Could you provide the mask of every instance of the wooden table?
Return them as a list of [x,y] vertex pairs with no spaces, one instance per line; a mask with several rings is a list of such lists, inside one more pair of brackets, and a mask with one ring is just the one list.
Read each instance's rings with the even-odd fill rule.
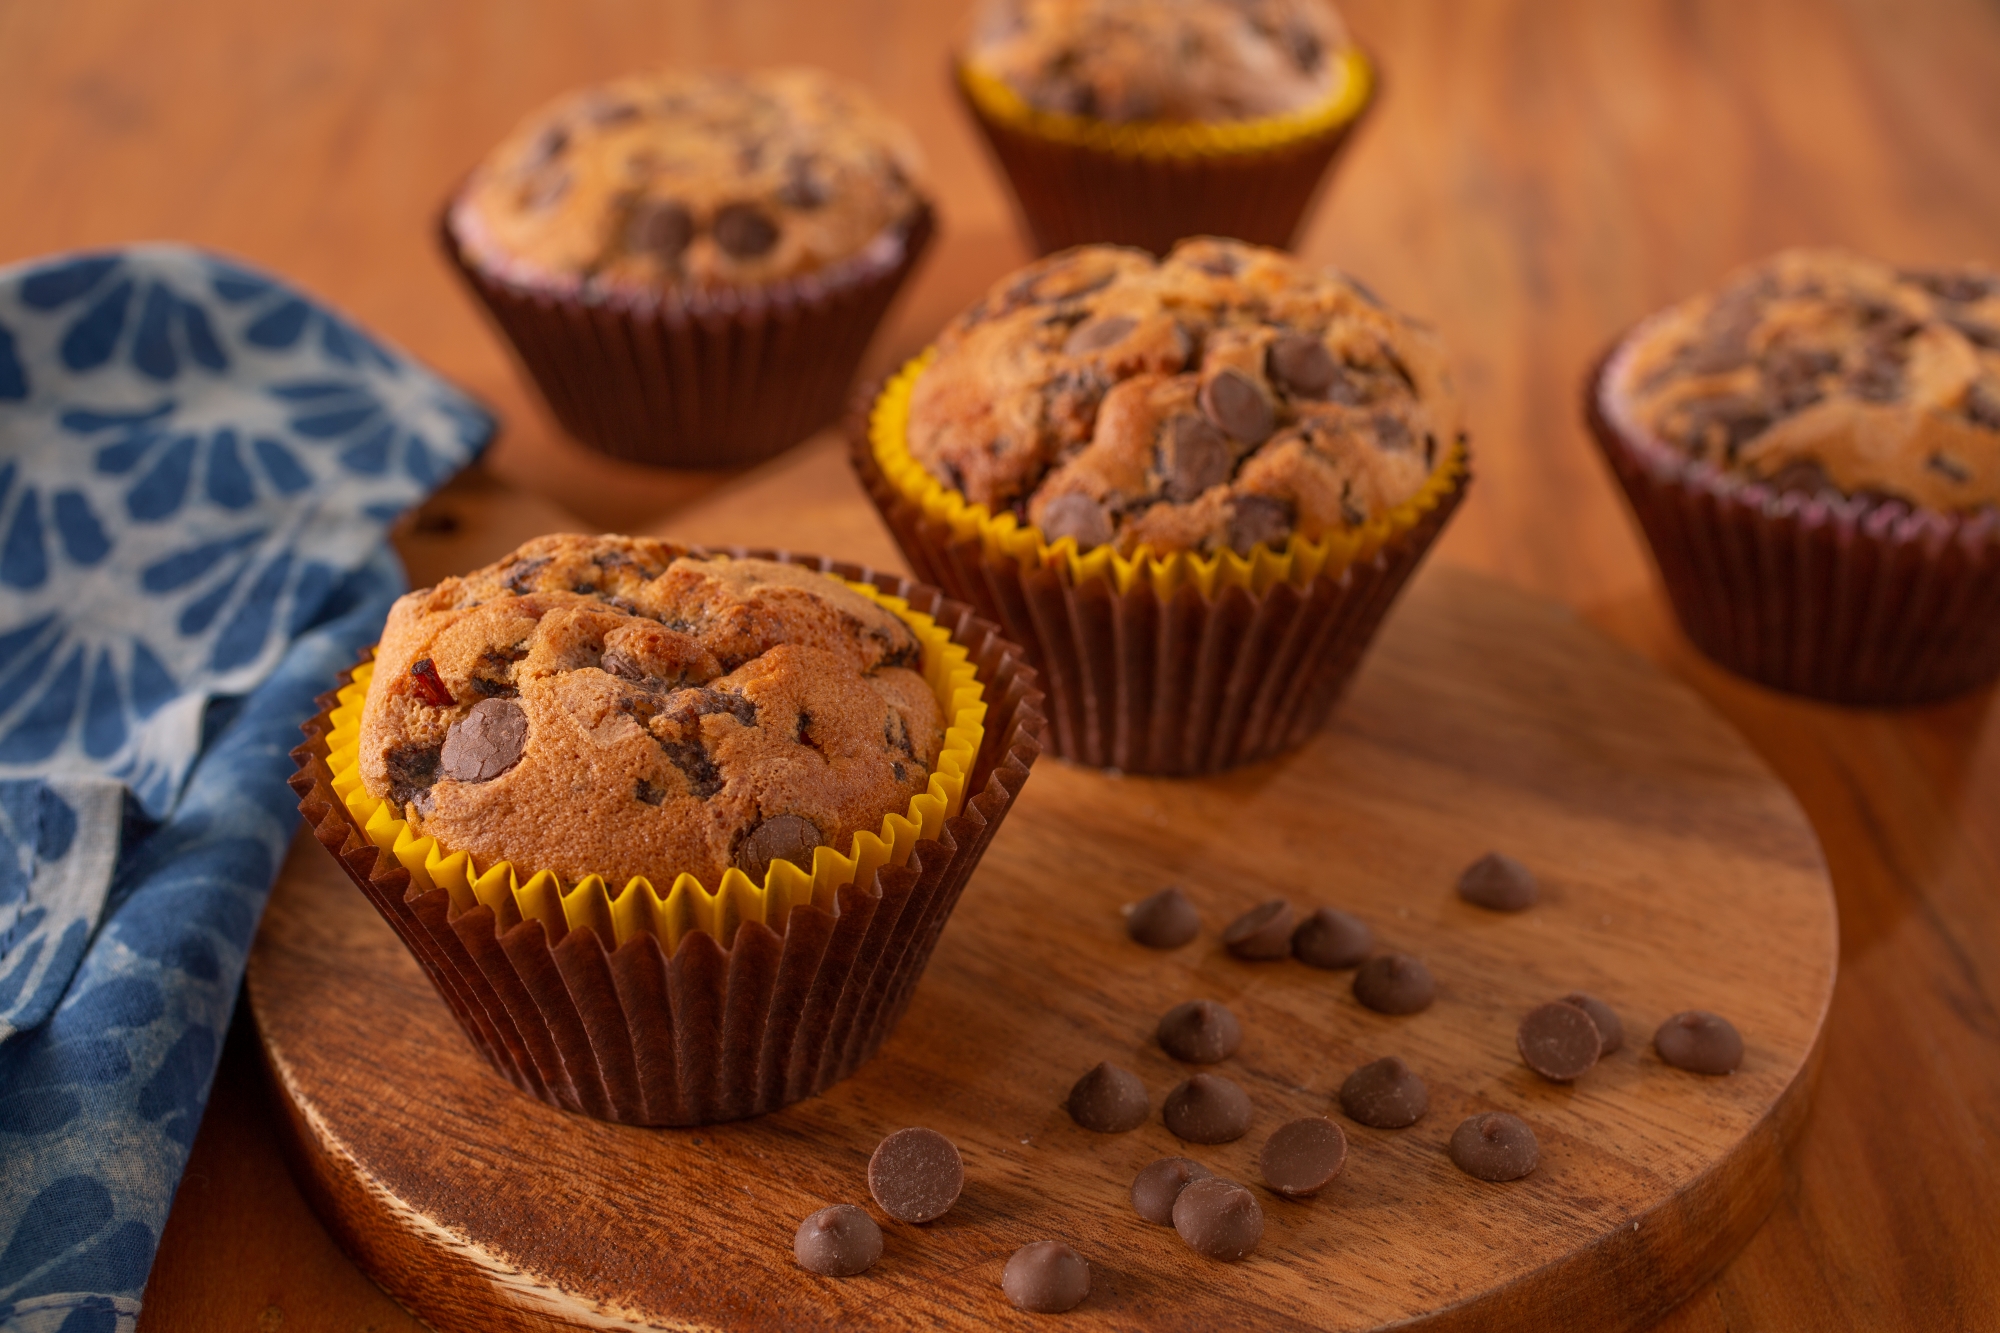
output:
[[[1846,712],[1784,699],[1726,677],[1694,656],[1669,619],[1636,534],[1578,423],[1579,379],[1590,356],[1628,320],[1779,244],[1835,241],[1910,262],[2000,255],[2000,9],[1972,0],[1347,0],[1350,22],[1387,70],[1387,93],[1304,239],[1306,254],[1350,267],[1398,304],[1435,320],[1457,352],[1482,478],[1439,553],[1563,600],[1694,685],[1796,791],[1823,840],[1841,906],[1842,964],[1817,1103],[1786,1197],[1742,1256],[1664,1329],[1976,1328],[2000,1306],[2000,1169],[2000,729],[1985,695],[1901,715]],[[433,251],[429,227],[443,190],[525,110],[550,93],[639,64],[811,61],[867,83],[918,130],[931,156],[945,235],[870,355],[886,366],[1023,256],[999,185],[949,98],[941,70],[957,7],[932,0],[677,0],[672,5],[573,0],[297,1],[0,3],[1,258],[164,235],[216,246],[291,275],[488,399],[509,423],[486,465],[433,508],[455,522],[405,534],[417,578],[555,526],[619,528],[754,541],[757,518],[724,494],[681,511],[724,479],[639,473],[564,443]],[[400,1330],[416,1326],[340,1257],[300,1200],[275,1153],[252,1047],[234,1039],[153,1273],[145,1330]],[[809,450],[776,462],[781,483],[854,535],[839,555],[882,561],[888,544],[856,496],[820,486],[827,459]]]

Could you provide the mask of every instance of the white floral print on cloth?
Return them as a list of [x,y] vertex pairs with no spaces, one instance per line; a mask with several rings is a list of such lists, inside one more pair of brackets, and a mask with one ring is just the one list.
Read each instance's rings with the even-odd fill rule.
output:
[[384,539],[387,524],[477,454],[493,431],[488,414],[444,381],[278,281],[184,246],[150,245],[0,269],[0,1329],[10,1333],[112,1333],[133,1328],[154,1250],[200,1119],[256,922],[297,820],[285,758],[314,697],[378,630],[404,578]]
[[[112,783],[154,820],[169,814],[196,753],[205,709],[213,697],[240,694],[265,675],[339,582],[381,542],[385,523],[466,462],[491,429],[487,416],[457,391],[281,284],[185,247],[149,246],[20,266],[0,275],[0,779],[65,780],[99,816],[112,804],[102,793]],[[62,991],[102,903],[58,862],[41,862],[23,892],[0,883],[0,1037],[41,1020]],[[117,830],[115,811],[79,832],[77,855]]]

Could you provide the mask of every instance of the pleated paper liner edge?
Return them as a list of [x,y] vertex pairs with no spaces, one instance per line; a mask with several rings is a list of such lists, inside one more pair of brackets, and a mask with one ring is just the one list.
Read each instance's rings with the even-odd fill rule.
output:
[[649,932],[609,950],[588,925],[551,942],[541,921],[527,920],[504,932],[486,905],[454,915],[445,891],[418,889],[402,865],[368,841],[332,788],[325,757],[337,691],[321,696],[291,783],[317,839],[403,940],[475,1045],[502,1076],[524,1091],[560,1108],[633,1124],[696,1125],[762,1114],[817,1092],[855,1071],[892,1030],[960,893],[1029,774],[1045,727],[1036,677],[1019,650],[969,607],[912,580],[789,552],[730,548],[724,554],[774,558],[870,583],[935,617],[972,656],[990,709],[963,811],[934,840],[920,841],[905,866],[881,866],[868,886],[840,889],[833,913],[808,904],[790,912],[781,936],[756,921],[742,924],[727,950],[704,930],[688,931],[670,957]]
[[1603,406],[1604,380],[1625,340],[1621,337],[1599,358],[1584,382],[1584,413],[1592,436],[1629,502],[1682,629],[1705,656],[1731,672],[1786,693],[1851,706],[1912,706],[1949,700],[2000,678],[2000,514],[1958,515],[1872,499],[1789,493],[1688,462],[1659,441],[1635,439]]

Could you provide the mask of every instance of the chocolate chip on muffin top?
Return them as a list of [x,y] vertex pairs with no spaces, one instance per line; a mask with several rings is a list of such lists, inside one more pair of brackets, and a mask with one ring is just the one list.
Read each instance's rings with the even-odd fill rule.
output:
[[1721,290],[1686,301],[1641,324],[1611,363],[1602,392],[1605,411],[1688,456],[1790,490],[1888,496],[1936,510],[1959,511],[2000,503],[2000,272],[1975,266],[1909,271],[1838,250],[1791,250],[1737,273]]
[[1277,115],[1310,107],[1330,97],[1337,87],[1337,54],[1349,41],[1338,15],[1322,0],[989,0],[976,16],[964,58],[973,68],[1005,83],[1033,109],[1112,122],[1218,122]]
[[926,788],[945,733],[939,702],[921,674],[921,645],[899,617],[833,579],[795,565],[698,556],[660,540],[571,536],[540,537],[498,563],[399,599],[384,631],[361,722],[359,769],[369,794],[392,801],[419,832],[485,866],[508,859],[523,873],[549,868],[571,882],[595,872],[617,888],[642,874],[664,893],[682,871],[714,889],[732,865],[758,880],[780,858],[810,870],[816,846],[847,850],[853,838]]
[[452,228],[474,262],[523,282],[695,288],[752,286],[812,272],[878,245],[894,245],[893,230],[916,211],[920,159],[912,137],[858,90],[810,69],[785,69],[742,74],[663,72],[630,76],[563,97],[533,114],[477,168],[452,211]]
[[938,481],[995,512],[1011,509],[1036,525],[1051,542],[1070,537],[1083,549],[1108,544],[1129,555],[1143,545],[1159,553],[1281,546],[1293,533],[1313,539],[1362,526],[1414,497],[1448,460],[1459,437],[1458,403],[1441,347],[1431,335],[1385,309],[1356,283],[1276,250],[1202,237],[1182,243],[1163,261],[1134,249],[1090,245],[1052,256],[1004,280],[944,330],[934,359],[913,385],[908,432],[910,452]]

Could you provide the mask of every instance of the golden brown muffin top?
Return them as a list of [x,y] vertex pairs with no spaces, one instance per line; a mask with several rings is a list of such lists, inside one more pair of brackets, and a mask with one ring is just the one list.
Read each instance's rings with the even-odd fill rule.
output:
[[839,261],[899,244],[894,231],[917,210],[921,159],[912,137],[859,90],[812,69],[779,69],[742,74],[681,72],[638,74],[563,96],[530,116],[476,168],[452,211],[453,230],[474,261],[518,281],[706,289],[752,286],[815,272]]
[[1223,122],[1277,115],[1307,108],[1328,98],[1336,88],[1336,54],[1349,43],[1342,21],[1324,0],[988,0],[975,19],[964,57],[970,66],[1004,82],[1035,109],[1114,122]]
[[1051,256],[1003,280],[948,326],[912,392],[908,440],[913,457],[940,481],[994,512],[1013,509],[1053,541],[1073,536],[1081,549],[1110,543],[1128,555],[1143,543],[1159,553],[1277,546],[1295,532],[1313,539],[1364,525],[1416,496],[1460,440],[1460,410],[1442,347],[1428,331],[1392,313],[1353,280],[1272,249],[1204,237],[1182,243],[1163,261],[1136,249],[1089,245]]
[[692,556],[671,543],[623,537],[540,537],[495,564],[398,599],[387,621],[363,711],[358,762],[368,794],[395,802],[419,834],[435,836],[447,851],[469,851],[482,869],[506,859],[523,875],[550,868],[571,882],[596,872],[617,889],[642,874],[664,893],[683,871],[714,891],[731,865],[761,881],[770,860],[787,859],[810,871],[816,845],[847,851],[853,838],[926,788],[945,733],[938,699],[919,672],[921,645],[903,620],[834,579],[791,564]]
[[1783,489],[1891,496],[1934,510],[1953,511],[2000,503],[2000,274],[1979,266],[1907,271],[1840,250],[1794,249],[1737,272],[1720,290],[1689,299],[1647,320],[1627,338],[1607,370],[1603,403],[1619,424],[1637,427],[1686,455],[1738,474],[1771,481]]

